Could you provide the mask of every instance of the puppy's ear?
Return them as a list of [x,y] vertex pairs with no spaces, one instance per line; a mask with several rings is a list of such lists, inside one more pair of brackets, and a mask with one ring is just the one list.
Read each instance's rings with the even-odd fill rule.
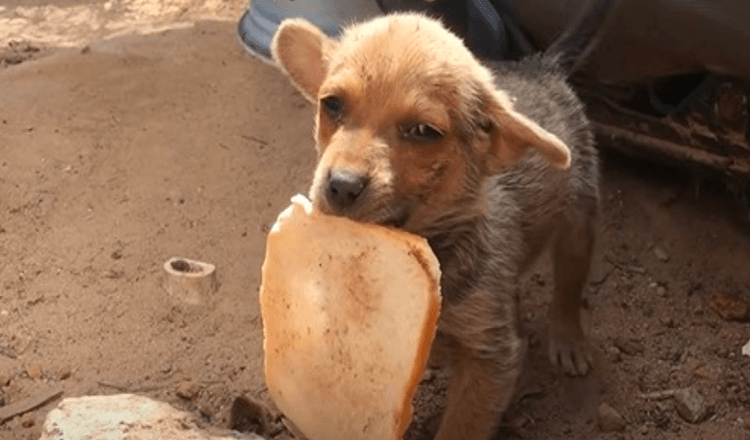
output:
[[544,129],[526,116],[514,110],[510,97],[503,91],[496,90],[491,92],[486,99],[485,106],[486,115],[490,118],[491,127],[484,127],[490,130],[490,146],[485,159],[486,173],[494,174],[515,163],[530,148],[537,150],[557,168],[566,169],[570,166],[571,154],[569,149],[558,137]]
[[334,45],[334,40],[325,35],[320,29],[305,19],[285,19],[279,27],[272,41],[271,49],[274,60],[290,78],[292,82],[305,96],[309,100],[313,102],[317,101],[317,94],[326,74],[326,54]]

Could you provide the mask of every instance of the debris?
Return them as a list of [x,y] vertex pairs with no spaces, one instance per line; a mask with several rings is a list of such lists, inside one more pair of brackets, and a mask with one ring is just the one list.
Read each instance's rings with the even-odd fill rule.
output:
[[601,403],[597,410],[597,420],[599,428],[602,432],[624,432],[626,425],[625,421],[618,411],[606,403]]
[[11,379],[10,375],[0,373],[0,386],[6,386],[10,383]]
[[743,346],[741,351],[742,353],[742,355],[749,356],[750,356],[750,340],[748,340],[748,342]]
[[723,292],[715,292],[712,301],[711,306],[716,313],[723,319],[729,321],[745,321],[750,319],[750,299],[745,296]]
[[668,261],[670,257],[666,250],[659,246],[656,246],[653,251],[656,257],[660,260],[664,262]]
[[1,424],[13,417],[20,415],[35,409],[63,395],[63,391],[60,387],[55,387],[35,396],[28,398],[17,403],[5,406],[0,409],[0,424]]
[[709,413],[704,400],[700,393],[695,388],[688,388],[680,390],[674,392],[674,398],[677,410],[682,418],[691,423],[701,423]]

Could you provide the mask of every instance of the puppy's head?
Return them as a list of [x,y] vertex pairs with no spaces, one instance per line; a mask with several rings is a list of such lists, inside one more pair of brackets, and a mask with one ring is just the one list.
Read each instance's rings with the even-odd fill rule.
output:
[[319,210],[363,221],[393,225],[425,235],[450,223],[481,214],[484,208],[483,185],[487,178],[515,162],[530,148],[538,151],[554,165],[564,168],[569,165],[570,151],[559,139],[513,109],[510,97],[495,86],[492,74],[475,59],[459,38],[449,32],[437,21],[415,13],[384,16],[346,29],[339,39],[331,39],[313,25],[301,19],[286,20],[281,25],[272,43],[272,55],[298,89],[317,106],[316,136],[319,161],[311,190],[312,201]]

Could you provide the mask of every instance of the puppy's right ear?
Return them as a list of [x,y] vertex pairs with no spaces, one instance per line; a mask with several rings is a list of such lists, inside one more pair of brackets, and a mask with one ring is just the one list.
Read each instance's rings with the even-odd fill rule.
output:
[[305,96],[309,100],[313,102],[317,101],[318,91],[326,75],[327,54],[333,48],[335,41],[323,33],[318,27],[303,19],[296,18],[284,20],[279,27],[272,41],[271,49],[274,60],[290,78],[292,82]]

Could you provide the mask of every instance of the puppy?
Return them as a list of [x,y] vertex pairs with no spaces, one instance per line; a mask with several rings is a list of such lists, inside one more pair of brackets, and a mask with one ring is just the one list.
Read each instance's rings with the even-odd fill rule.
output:
[[449,350],[449,384],[447,405],[436,440],[483,440],[492,437],[512,396],[525,348],[517,331],[515,288],[519,276],[532,263],[548,241],[553,245],[555,291],[550,313],[550,359],[571,374],[586,374],[590,362],[579,318],[580,296],[589,271],[598,201],[598,165],[589,124],[554,57],[535,56],[518,63],[493,65],[493,70],[478,62],[459,38],[445,29],[439,21],[412,12],[384,16],[349,27],[335,40],[301,18],[283,21],[272,43],[273,57],[292,82],[317,108],[315,131],[319,160],[310,193],[314,206],[323,212],[404,229],[427,238],[441,265],[443,304],[438,333]]

